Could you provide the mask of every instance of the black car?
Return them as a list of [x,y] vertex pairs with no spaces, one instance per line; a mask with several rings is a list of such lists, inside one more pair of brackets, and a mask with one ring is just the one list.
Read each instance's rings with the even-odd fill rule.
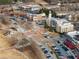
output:
[[60,46],[66,51],[68,51],[68,48],[62,45]]
[[45,57],[49,58],[52,56],[48,55]]
[[68,56],[68,59],[76,59],[72,56]]

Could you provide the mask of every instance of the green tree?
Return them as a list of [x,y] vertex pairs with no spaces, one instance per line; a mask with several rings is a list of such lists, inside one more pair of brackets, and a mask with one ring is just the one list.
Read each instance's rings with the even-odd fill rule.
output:
[[53,30],[52,26],[48,26],[45,20],[44,27],[44,28],[48,29],[51,33]]
[[49,29],[50,32],[54,31],[53,30],[52,26],[50,26]]
[[45,20],[44,27],[45,28],[49,28],[49,27],[46,22]]
[[11,3],[12,0],[0,0],[0,4],[6,4]]
[[47,8],[43,8],[38,12],[41,13],[45,13],[48,18],[49,12],[50,10],[52,13],[52,17],[56,17],[56,12],[52,11],[54,10],[45,9]]

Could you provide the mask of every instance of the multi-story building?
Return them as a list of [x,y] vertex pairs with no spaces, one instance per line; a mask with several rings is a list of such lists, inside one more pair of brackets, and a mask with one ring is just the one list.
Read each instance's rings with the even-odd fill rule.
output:
[[68,19],[64,19],[51,17],[51,14],[49,12],[49,18],[45,21],[47,21],[48,26],[50,26],[54,27],[56,31],[61,33],[73,31],[74,29],[73,23],[72,25],[69,21],[66,20]]
[[53,18],[52,18],[51,22],[53,26],[55,26],[57,32],[64,33],[65,32],[69,32],[74,30],[74,26],[69,22],[65,19]]

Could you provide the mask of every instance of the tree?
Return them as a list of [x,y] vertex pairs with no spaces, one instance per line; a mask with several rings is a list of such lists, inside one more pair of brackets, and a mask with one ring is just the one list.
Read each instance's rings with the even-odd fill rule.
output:
[[56,13],[52,10],[46,9],[47,8],[43,8],[38,12],[41,13],[45,13],[48,18],[49,12],[50,10],[52,13],[52,17],[56,17]]
[[49,29],[50,32],[54,31],[53,30],[52,26],[50,26]]
[[44,28],[48,29],[51,33],[53,30],[52,26],[48,26],[45,20],[44,27]]
[[19,0],[14,0],[12,1],[17,2]]
[[45,20],[44,27],[45,28],[49,28],[49,27],[46,22]]
[[0,4],[7,4],[12,2],[12,0],[0,0]]

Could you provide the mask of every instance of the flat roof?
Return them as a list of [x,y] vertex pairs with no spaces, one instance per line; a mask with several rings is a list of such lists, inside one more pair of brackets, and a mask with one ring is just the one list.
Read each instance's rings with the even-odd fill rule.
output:
[[58,18],[56,18],[52,17],[52,21],[53,20],[56,22],[60,25],[62,25],[66,23],[69,23],[66,19],[62,18],[64,19]]
[[66,34],[72,37],[75,35],[79,35],[79,31],[75,31],[71,32],[69,32]]

